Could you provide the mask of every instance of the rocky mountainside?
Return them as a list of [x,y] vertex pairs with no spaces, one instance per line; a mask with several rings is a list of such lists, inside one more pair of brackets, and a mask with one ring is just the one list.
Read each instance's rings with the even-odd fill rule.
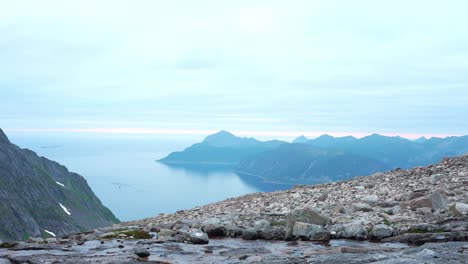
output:
[[39,156],[31,150],[22,149],[11,143],[0,128],[0,239],[5,241],[27,239],[31,237],[46,237],[57,236],[89,230],[99,227],[110,225],[119,222],[110,210],[106,208],[94,194],[83,177],[75,173],[69,172],[67,168],[55,162]]
[[156,217],[96,229],[86,233],[47,239],[31,238],[26,242],[0,244],[0,263],[87,263],[137,263],[141,261],[150,261],[156,263],[376,263],[384,264],[395,263],[465,263],[468,255],[468,155],[460,157],[445,159],[439,164],[405,170],[400,169],[345,181],[320,185],[298,186],[290,190],[267,193],[255,193],[169,214],[163,214]]
[[236,167],[235,172],[239,174],[243,173],[260,177],[269,182],[275,182],[295,184],[305,184],[329,182],[349,179],[357,175],[368,175],[376,172],[389,170],[391,167],[380,161],[343,151],[331,149],[325,149],[306,144],[294,144],[283,144],[277,148],[258,154],[251,158],[247,158],[241,161]]

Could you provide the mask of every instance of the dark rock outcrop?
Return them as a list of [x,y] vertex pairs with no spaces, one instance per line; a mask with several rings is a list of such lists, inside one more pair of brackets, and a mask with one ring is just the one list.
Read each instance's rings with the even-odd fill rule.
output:
[[55,162],[39,156],[31,150],[20,148],[10,142],[1,129],[0,131],[0,240],[21,240],[30,237],[50,237],[73,233],[80,232],[112,224],[118,222],[112,212],[102,205],[101,201],[96,197],[83,177],[75,173],[69,172],[67,168]]

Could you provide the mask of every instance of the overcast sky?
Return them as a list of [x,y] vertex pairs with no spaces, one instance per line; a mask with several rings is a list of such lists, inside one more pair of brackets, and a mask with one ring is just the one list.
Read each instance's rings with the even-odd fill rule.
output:
[[28,1],[17,0],[0,2],[0,126],[10,132],[27,131],[64,131],[202,134],[221,129],[230,130],[246,136],[317,135],[323,133],[338,135],[352,134],[357,136],[370,133],[399,134],[408,136],[468,134],[468,1],[420,1],[412,0],[370,1],[316,0],[261,1],[247,0],[225,1],[216,0],[178,1],[93,1]]

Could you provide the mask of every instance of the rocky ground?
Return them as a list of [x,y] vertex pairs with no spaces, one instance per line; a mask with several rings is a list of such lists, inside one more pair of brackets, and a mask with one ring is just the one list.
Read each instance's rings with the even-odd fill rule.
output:
[[341,182],[310,186],[299,186],[287,191],[251,194],[171,214],[121,224],[95,230],[86,234],[80,234],[62,238],[34,239],[16,244],[0,244],[0,263],[46,263],[63,262],[130,263],[140,261],[159,263],[326,263],[465,263],[468,258],[468,155],[460,157],[445,159],[439,164],[407,170],[396,170]]

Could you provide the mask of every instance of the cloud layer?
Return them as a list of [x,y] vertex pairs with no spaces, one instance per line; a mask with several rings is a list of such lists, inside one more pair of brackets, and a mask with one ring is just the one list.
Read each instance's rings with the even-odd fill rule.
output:
[[2,4],[0,12],[0,92],[0,126],[12,129],[134,129],[205,131],[224,129],[244,131],[274,131],[283,132],[316,131],[346,133],[466,134],[468,126],[468,33],[466,11],[468,7],[466,1],[297,1],[92,1],[11,1]]

